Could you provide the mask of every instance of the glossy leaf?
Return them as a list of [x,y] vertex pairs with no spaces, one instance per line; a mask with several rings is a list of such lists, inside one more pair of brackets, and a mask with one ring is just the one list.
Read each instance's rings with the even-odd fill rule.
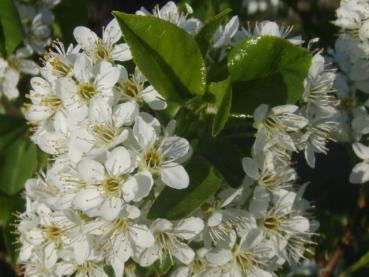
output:
[[119,23],[125,38],[130,47],[134,60],[140,69],[150,82],[166,99],[180,102],[191,97],[191,95],[203,95],[205,91],[206,74],[204,62],[200,49],[194,38],[184,30],[173,24],[155,17],[149,16],[132,15],[118,12],[113,12]]
[[5,48],[7,56],[11,55],[24,39],[24,33],[23,29],[18,12],[14,4],[13,0],[0,0],[0,21],[2,28],[3,35],[5,40]]
[[196,36],[195,38],[199,45],[203,54],[204,55],[205,55],[211,43],[218,28],[232,10],[230,9],[226,9],[221,12],[212,18],[209,19],[200,30]]
[[242,156],[241,152],[225,138],[214,139],[216,140],[204,141],[199,147],[200,154],[204,156],[217,170],[223,177],[229,185],[236,188],[240,186],[244,177],[243,169],[241,164]]
[[233,93],[233,103],[232,110],[236,112],[252,112],[259,104],[266,103],[274,105],[289,103],[295,103],[301,96],[303,92],[303,84],[306,77],[311,63],[312,55],[306,50],[278,37],[267,36],[246,38],[242,41],[231,50],[228,57],[228,67],[231,78],[235,83]]
[[20,117],[11,116],[5,115],[0,115],[0,153],[6,147],[20,136],[24,135],[26,133],[27,127],[24,120]]
[[213,121],[212,128],[212,133],[213,137],[217,136],[221,132],[225,126],[228,120],[229,115],[231,110],[232,100],[232,88],[230,80],[226,80],[218,83],[214,83],[210,85],[209,90],[215,97],[216,102],[215,103],[217,110]]
[[8,195],[14,195],[20,191],[24,186],[26,180],[32,176],[38,166],[38,162],[37,147],[32,143],[23,137],[20,137],[12,143],[0,154],[1,158],[0,169],[0,191]]
[[18,194],[14,196],[10,197],[8,195],[0,194],[0,225],[4,226],[5,225],[7,224],[12,217],[12,215],[15,211],[23,209],[24,205],[24,201],[22,196]]
[[187,171],[190,177],[190,184],[188,188],[184,190],[178,190],[166,187],[155,201],[148,214],[148,219],[165,218],[172,220],[180,219],[189,216],[204,203],[219,189],[222,180],[214,168],[204,159],[199,157],[194,157],[186,168]]

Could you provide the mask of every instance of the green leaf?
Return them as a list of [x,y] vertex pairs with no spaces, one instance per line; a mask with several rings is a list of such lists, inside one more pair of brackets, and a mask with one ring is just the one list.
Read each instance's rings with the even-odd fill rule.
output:
[[10,256],[11,260],[13,266],[16,266],[19,254],[19,250],[21,247],[18,236],[15,231],[15,225],[17,225],[17,218],[14,214],[11,219],[9,221],[5,226],[3,230],[4,241],[6,250],[7,251],[7,255]]
[[78,26],[83,26],[87,25],[88,19],[88,0],[64,0],[54,9],[55,19],[55,23],[54,28],[57,32],[56,33],[67,46],[70,43],[74,42],[74,38],[73,33],[74,28]]
[[26,180],[32,176],[38,165],[37,147],[27,139],[23,137],[20,137],[7,147],[1,154],[0,172],[1,180],[0,187],[0,191],[8,195],[14,195],[20,191],[24,186]]
[[4,115],[0,115],[0,152],[11,143],[18,137],[25,133],[27,129],[27,126],[23,118],[14,116]]
[[24,33],[23,29],[18,12],[12,0],[0,0],[0,21],[5,41],[5,48],[7,56],[11,55],[18,45],[23,41],[24,37]]
[[18,210],[22,210],[24,206],[24,201],[21,195],[18,194],[12,197],[10,197],[6,195],[0,194],[0,225],[4,226],[8,223],[11,218],[13,213]]
[[209,88],[209,92],[215,96],[216,102],[215,102],[217,110],[216,114],[213,121],[212,128],[212,136],[215,137],[222,131],[226,124],[231,110],[232,100],[232,88],[230,80],[226,80],[218,83],[212,83]]
[[155,17],[149,16],[132,15],[118,12],[113,12],[119,23],[125,38],[130,47],[134,60],[140,69],[159,93],[160,93],[168,100],[181,102],[191,97],[191,95],[201,95],[205,94],[206,73],[204,61],[199,47],[194,38],[184,30],[173,24]]
[[300,98],[304,90],[303,84],[311,64],[312,55],[306,50],[300,47],[294,45],[288,41],[277,37],[266,36],[256,37],[246,38],[234,47],[229,54],[228,59],[228,67],[231,78],[234,82],[232,111],[247,113],[251,112],[259,105],[263,103],[278,105],[276,104],[294,103]]
[[353,264],[344,272],[343,276],[349,276],[353,273],[365,267],[368,267],[369,263],[369,252],[365,253],[360,259]]
[[204,56],[206,54],[211,43],[218,28],[224,20],[232,10],[230,9],[226,9],[221,12],[212,18],[209,19],[200,30],[196,36],[195,37],[196,41],[197,41]]
[[190,184],[188,188],[184,190],[176,190],[166,186],[153,204],[148,214],[148,219],[165,218],[175,220],[189,216],[212,196],[220,187],[222,180],[214,168],[204,159],[200,157],[194,157],[188,165],[186,169],[190,177]]
[[229,185],[236,188],[240,186],[244,177],[244,173],[241,165],[242,155],[240,151],[228,140],[223,138],[218,139],[209,141],[205,141],[198,147],[200,154],[204,156],[217,170],[223,177]]

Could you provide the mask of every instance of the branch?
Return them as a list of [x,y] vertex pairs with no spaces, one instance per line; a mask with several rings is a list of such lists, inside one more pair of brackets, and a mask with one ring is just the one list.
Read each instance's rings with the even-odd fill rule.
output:
[[338,263],[344,254],[347,249],[349,248],[353,241],[354,230],[360,222],[363,210],[367,207],[367,205],[364,192],[361,190],[358,199],[357,208],[356,208],[352,217],[350,221],[346,227],[336,248],[333,253],[330,259],[320,271],[319,273],[319,277],[332,277],[336,269]]

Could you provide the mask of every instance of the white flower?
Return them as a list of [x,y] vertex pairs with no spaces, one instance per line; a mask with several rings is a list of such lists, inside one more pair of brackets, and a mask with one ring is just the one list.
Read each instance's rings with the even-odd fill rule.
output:
[[[186,3],[185,5],[187,13],[181,13],[176,4],[172,1],[168,1],[162,8],[156,7],[153,11],[153,16],[157,17],[170,22],[177,25],[185,30],[192,35],[196,35],[202,26],[202,22],[195,18],[188,18],[189,15],[193,13],[191,6]],[[135,13],[146,16],[152,14],[143,7]]]
[[350,177],[350,182],[356,184],[361,184],[366,183],[369,179],[369,147],[364,145],[361,143],[354,143],[352,147],[355,153],[359,158],[363,160],[363,161],[355,165],[353,169],[352,170]]
[[258,129],[255,145],[255,149],[256,153],[275,144],[278,144],[291,151],[296,151],[296,147],[295,142],[290,134],[291,133],[297,132],[306,126],[308,122],[308,120],[302,116],[296,114],[298,107],[294,105],[286,105],[274,107],[269,110],[268,105],[261,105],[255,110],[254,115],[255,124]]
[[218,249],[211,251],[207,254],[207,258],[210,264],[209,268],[205,272],[205,276],[231,276],[240,277],[244,276],[267,277],[273,277],[272,273],[268,272],[266,268],[270,260],[274,255],[273,250],[264,243],[263,242],[263,237],[261,233],[258,229],[253,229],[243,236],[238,244],[235,246],[233,251],[226,249]]
[[49,82],[39,77],[33,77],[31,81],[32,90],[30,91],[29,98],[31,99],[32,103],[27,110],[25,118],[35,124],[45,121],[53,117],[57,113],[62,111],[63,105],[62,94],[63,92],[59,90],[55,90]]
[[217,246],[221,245],[227,247],[234,244],[237,236],[237,230],[247,228],[248,223],[247,212],[238,207],[235,203],[243,193],[243,189],[241,188],[236,190],[234,189],[225,190],[219,193],[218,198],[210,204],[203,208],[203,216],[206,220],[202,238],[204,241],[205,248],[210,248],[213,244]]
[[52,45],[48,52],[45,53],[43,57],[43,66],[41,69],[41,75],[46,79],[52,82],[59,78],[64,77],[71,76],[74,62],[79,50],[79,45],[74,48],[71,44],[66,51],[63,43],[59,41],[55,41]]
[[7,98],[12,99],[16,98],[19,96],[19,92],[17,87],[19,80],[20,76],[19,72],[15,69],[9,66],[8,62],[0,57],[0,94],[5,95]]
[[233,38],[236,34],[238,30],[240,25],[238,16],[233,16],[225,26],[220,26],[215,34],[213,39],[214,43],[213,47],[216,48],[226,47],[232,44],[232,42],[231,44]]
[[118,23],[116,19],[113,19],[106,27],[103,31],[103,39],[99,38],[94,32],[89,29],[85,27],[76,27],[73,34],[76,40],[84,51],[95,61],[101,60],[112,61],[126,61],[132,59],[130,51],[127,44],[123,43],[118,43],[122,36],[122,34]]
[[91,103],[89,111],[89,121],[83,123],[87,126],[82,126],[75,128],[71,134],[69,142],[69,156],[71,160],[77,162],[83,157],[89,155],[98,155],[107,150],[111,149],[125,141],[128,135],[128,130],[124,125],[133,121],[133,117],[135,114],[135,110],[128,107],[128,105],[135,105],[131,103],[126,104],[124,109],[115,110],[114,115],[112,108],[104,99],[96,98]]
[[97,215],[107,220],[112,220],[116,218],[120,212],[125,202],[135,201],[136,202],[147,196],[151,189],[153,182],[150,174],[143,172],[131,176],[129,175],[135,169],[136,165],[135,156],[123,147],[117,147],[109,154],[104,166],[97,161],[85,159],[78,163],[77,167],[80,175],[87,185],[77,193],[73,201],[74,208],[80,209],[88,214],[92,217]]
[[167,254],[171,259],[174,257],[182,263],[187,265],[192,262],[195,256],[195,252],[185,242],[193,239],[201,232],[204,227],[203,221],[199,218],[192,217],[180,221],[174,225],[172,222],[164,219],[159,219],[153,222],[150,228],[155,237],[155,241],[154,245],[143,250],[138,257],[138,261],[140,265],[146,267],[152,264],[157,260],[163,261],[164,256]]
[[[135,74],[128,78],[126,70],[122,70],[120,78],[116,88],[117,92],[117,96],[120,101],[133,101],[138,104],[145,103],[153,110],[164,110],[167,106],[165,99],[150,85],[145,87],[146,79],[136,67]],[[138,110],[138,106],[136,109]]]
[[136,122],[133,128],[133,134],[139,146],[138,152],[139,156],[139,166],[140,170],[148,171],[156,177],[156,176],[160,177],[160,181],[169,186],[176,189],[185,189],[189,184],[189,177],[185,169],[181,164],[182,160],[188,156],[190,151],[190,147],[188,142],[186,139],[174,136],[168,136],[160,137],[157,133],[153,126],[144,120],[142,116],[136,118]]
[[124,205],[118,217],[113,221],[96,220],[86,225],[85,232],[98,236],[98,240],[103,247],[103,252],[104,252],[108,263],[113,267],[116,277],[122,277],[123,275],[125,262],[136,254],[137,249],[143,249],[151,247],[154,243],[154,238],[151,232],[147,226],[135,223],[135,221],[140,217],[140,210],[136,207],[128,205]]
[[[269,159],[253,159],[249,157],[245,157],[242,161],[243,168],[248,177],[253,180],[253,182],[257,181],[257,185],[271,191],[280,189],[290,187],[297,178],[297,175],[294,169],[287,166],[279,166],[276,168],[274,167],[276,166],[269,164],[273,162]],[[274,159],[273,155],[270,159]]]

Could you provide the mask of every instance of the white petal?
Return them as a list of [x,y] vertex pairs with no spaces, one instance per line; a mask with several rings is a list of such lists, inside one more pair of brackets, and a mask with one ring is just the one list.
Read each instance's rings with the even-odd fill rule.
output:
[[121,71],[119,67],[112,66],[112,64],[108,62],[104,61],[103,61],[98,65],[97,66],[97,74],[95,84],[96,82],[96,87],[98,91],[103,91],[111,89],[118,81],[121,73]]
[[143,225],[135,224],[134,225],[130,227],[129,232],[131,243],[141,248],[147,248],[153,246],[155,240],[153,235],[147,226]]
[[148,172],[137,173],[136,175],[131,177],[124,183],[122,188],[124,200],[128,202],[133,201],[138,202],[136,201],[140,201],[149,194],[153,185],[153,182],[152,175]]
[[183,166],[173,163],[171,163],[162,167],[160,171],[161,177],[161,181],[166,184],[166,185],[175,189],[184,189],[188,187],[189,183],[189,177],[187,172],[184,168]]
[[350,180],[350,183],[357,184],[361,184],[365,183],[369,181],[369,164],[365,162],[360,163],[356,164],[352,170],[349,180]]
[[105,178],[105,170],[103,164],[102,166],[99,162],[92,160],[87,159],[80,161],[77,165],[77,169],[79,174],[84,181],[89,184],[98,184],[102,182]]
[[151,224],[150,229],[153,231],[151,232],[157,233],[166,232],[170,231],[171,232],[173,228],[173,223],[168,220],[164,219],[157,219]]
[[77,194],[73,200],[73,205],[74,207],[83,211],[87,211],[88,210],[97,207],[101,204],[103,200],[101,196],[101,192],[96,188],[87,188],[89,189],[84,189],[82,190],[78,193]]
[[116,19],[114,19],[116,18],[112,19],[106,27],[103,32],[103,39],[104,43],[108,43],[113,44],[117,42],[122,36],[122,33],[119,25]]
[[133,101],[129,101],[131,102],[126,102],[118,105],[114,107],[113,117],[113,121],[116,127],[126,126],[130,126],[134,123],[135,119],[138,115],[139,111],[139,107],[137,103]]
[[105,200],[99,208],[98,207],[100,217],[108,221],[111,221],[117,218],[122,209],[123,205],[123,200],[119,198],[113,197],[110,198]]
[[74,28],[73,34],[75,38],[79,45],[81,45],[82,48],[87,49],[94,48],[98,39],[97,35],[94,32],[87,28],[82,26],[81,26]]
[[294,113],[298,110],[298,106],[290,104],[286,104],[286,105],[277,106],[272,108],[272,112],[276,114],[289,113]]
[[307,145],[304,152],[305,156],[305,158],[308,164],[311,168],[315,168],[316,159],[314,150],[312,146],[308,145]]
[[57,259],[57,253],[54,244],[51,242],[52,243],[48,243],[44,250],[44,264],[47,269],[51,269],[56,263]]
[[108,155],[108,157],[105,163],[105,166],[111,177],[112,176],[118,177],[126,173],[130,172],[134,169],[135,165],[134,157],[132,157],[134,154],[130,152],[125,148],[122,146],[120,146],[111,151]]
[[203,220],[199,218],[195,217],[191,217],[180,221],[176,226],[173,231],[176,235],[186,240],[190,240],[194,238],[196,236],[203,230],[204,226]]
[[186,156],[189,152],[190,151],[190,147],[189,143],[186,139],[178,137],[165,137],[162,141],[160,148],[161,153],[167,158],[167,160],[175,161],[181,158]]
[[360,159],[364,160],[368,160],[369,158],[369,147],[364,145],[360,143],[354,143],[352,146],[355,153]]
[[256,246],[260,243],[263,238],[262,232],[260,229],[256,228],[251,230],[241,239],[240,246],[241,249],[246,252],[248,250]]
[[284,224],[287,229],[291,232],[298,234],[308,232],[310,227],[309,220],[306,218],[302,216],[294,216],[286,221]]
[[279,30],[279,26],[274,22],[267,22],[262,26],[262,30],[260,35],[265,36],[273,36],[280,37],[281,35]]
[[242,160],[242,162],[243,168],[247,175],[255,180],[258,180],[260,177],[258,166],[256,162],[251,158],[247,157]]
[[130,50],[127,44],[123,43],[121,44],[116,44],[110,54],[113,60],[124,62],[132,59],[132,55]]
[[77,263],[80,264],[84,263],[87,259],[90,253],[89,244],[86,238],[84,239],[80,239],[76,240],[73,244],[73,248],[74,256],[76,260]]
[[89,112],[89,118],[92,123],[99,123],[105,125],[105,124],[109,126],[112,120],[112,109],[110,105],[104,99],[100,98],[96,98],[94,99],[93,99],[90,105]]
[[230,250],[222,249],[216,249],[218,250],[213,250],[208,253],[207,256],[206,255],[208,261],[213,265],[217,266],[221,266],[232,260],[233,256],[231,251]]
[[144,101],[148,104],[151,109],[156,110],[162,110],[166,109],[167,105],[166,101],[164,99],[153,87],[154,86],[149,86],[143,90],[141,95]]
[[92,63],[90,59],[84,54],[79,54],[76,59],[73,70],[76,77],[80,82],[85,83],[89,82],[92,77]]
[[178,260],[184,264],[188,265],[189,264],[192,262],[195,256],[194,250],[185,244],[181,244],[177,246],[173,252],[173,256],[175,256]]
[[269,108],[269,106],[265,104],[261,104],[254,112],[254,119],[256,123],[260,123],[266,118]]
[[144,267],[147,267],[151,265],[157,260],[159,259],[161,255],[160,255],[162,251],[160,247],[156,244],[154,244],[154,246],[144,249],[140,255],[138,259],[140,265]]
[[136,120],[135,124],[133,128],[133,133],[135,138],[139,144],[143,149],[147,149],[153,145],[157,137],[156,134],[155,129],[139,116]]
[[223,214],[220,212],[214,212],[208,219],[207,223],[209,227],[213,227],[217,226],[222,222],[223,218]]
[[250,213],[256,218],[260,218],[264,217],[269,206],[270,194],[263,189],[263,188],[259,186],[255,188],[254,192],[249,208]]

